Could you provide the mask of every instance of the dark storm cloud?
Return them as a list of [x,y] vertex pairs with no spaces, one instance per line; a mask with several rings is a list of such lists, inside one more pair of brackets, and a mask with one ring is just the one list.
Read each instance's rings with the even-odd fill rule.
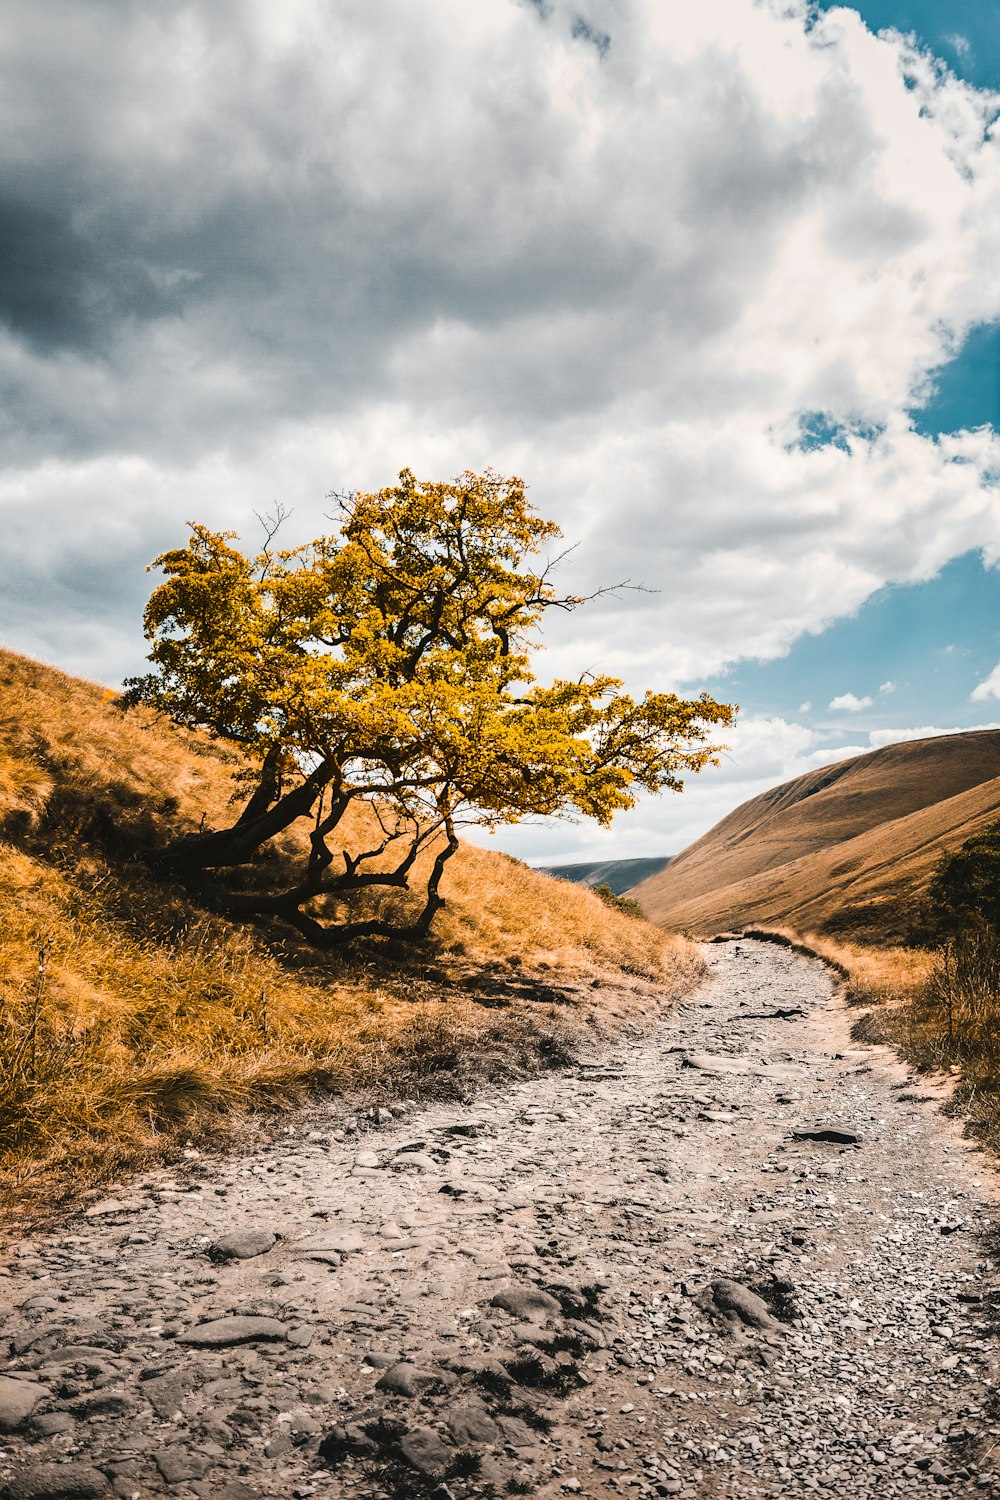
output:
[[[172,310],[176,301],[155,286],[137,255],[128,246],[126,234],[103,228],[97,236],[75,230],[70,212],[26,202],[16,181],[0,187],[0,323],[43,355],[68,350],[94,354],[110,348],[122,323],[160,318]],[[57,202],[62,195],[58,189],[51,196]]]

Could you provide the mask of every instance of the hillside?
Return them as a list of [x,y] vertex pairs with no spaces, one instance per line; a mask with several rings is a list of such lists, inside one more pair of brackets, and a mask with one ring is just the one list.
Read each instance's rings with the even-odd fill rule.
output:
[[846,935],[869,941],[900,941],[907,936],[916,907],[939,860],[1000,814],[1000,731],[990,730],[927,739],[889,746],[806,774],[745,803],[671,861],[668,869],[637,886],[633,894],[652,921],[698,936],[753,925],[783,926],[796,931]]
[[669,856],[619,860],[610,860],[598,862],[580,862],[541,867],[542,872],[556,878],[582,884],[592,888],[599,885],[606,885],[616,894],[622,894],[634,886],[663,870],[669,862]]
[[[500,854],[465,844],[448,866],[432,943],[406,960],[373,945],[349,958],[320,957],[283,931],[234,925],[204,909],[182,887],[157,880],[143,859],[146,851],[185,829],[228,821],[240,757],[232,748],[116,706],[113,693],[0,650],[0,1184],[28,1193],[56,1173],[76,1180],[106,1176],[253,1110],[273,1109],[315,1087],[377,1096],[528,1071],[559,1054],[578,1031],[641,1017],[690,985],[701,970],[693,948],[613,910],[584,888],[557,882]],[[352,829],[359,848],[372,843],[361,812]]]

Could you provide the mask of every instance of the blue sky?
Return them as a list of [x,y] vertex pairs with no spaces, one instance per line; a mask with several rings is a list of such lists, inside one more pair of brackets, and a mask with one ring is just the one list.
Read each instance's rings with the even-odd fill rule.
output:
[[[765,662],[745,661],[703,684],[714,696],[739,702],[745,714],[791,717],[827,734],[829,745],[857,744],[859,733],[899,726],[973,727],[984,722],[984,702],[972,699],[972,693],[1000,661],[1000,569],[985,564],[981,551],[973,550],[954,559],[926,583],[881,588],[856,612],[820,633],[803,635],[784,657]],[[913,412],[915,428],[931,436],[986,424],[1000,430],[1000,325],[975,327],[957,357],[935,374],[935,396]],[[863,709],[831,711],[830,702],[847,693],[874,701]],[[880,17],[891,8],[879,6]],[[1000,532],[1000,494],[997,527]]]
[[[856,613],[818,635],[802,637],[786,656],[769,662],[745,662],[705,684],[715,696],[740,702],[743,711],[764,716],[784,715],[823,731],[832,746],[840,739],[857,745],[859,733],[899,726],[970,727],[984,722],[984,705],[970,696],[1000,660],[1000,569],[984,567],[980,553],[971,552],[948,563],[937,577],[925,583],[883,588]],[[849,692],[858,700],[873,699],[870,708],[831,710],[830,703]]]
[[[916,34],[922,44],[943,61],[956,73],[978,87],[995,88],[1000,80],[1000,12],[995,0],[907,0],[906,4],[892,0],[865,0],[865,3],[853,5],[869,27],[876,31],[887,28]],[[823,10],[835,8],[829,0],[821,0]]]

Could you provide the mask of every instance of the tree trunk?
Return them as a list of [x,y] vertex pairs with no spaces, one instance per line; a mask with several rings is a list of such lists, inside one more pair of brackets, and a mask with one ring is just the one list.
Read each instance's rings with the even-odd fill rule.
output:
[[333,778],[336,768],[332,763],[324,762],[300,785],[267,805],[267,785],[272,797],[278,786],[274,765],[269,766],[266,759],[261,782],[237,822],[229,828],[188,835],[155,852],[152,857],[156,864],[187,871],[240,866],[250,863],[260,846],[300,818],[308,815],[322,792]]

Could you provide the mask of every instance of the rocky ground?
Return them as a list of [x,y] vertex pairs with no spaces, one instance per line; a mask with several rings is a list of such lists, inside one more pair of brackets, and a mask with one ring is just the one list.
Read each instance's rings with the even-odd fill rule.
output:
[[706,948],[712,979],[651,1034],[473,1104],[383,1110],[375,1121],[314,1110],[280,1140],[248,1157],[208,1161],[191,1152],[187,1169],[145,1176],[61,1231],[15,1246],[0,1274],[0,1494],[11,1500],[141,1497],[468,1496],[515,1493],[543,1496],[920,1496],[941,1485],[957,1495],[991,1493],[1000,1441],[992,1435],[1000,1289],[992,1224],[996,1191],[986,1158],[963,1144],[928,1092],[883,1052],[856,1048],[824,970],[788,950],[743,941]]

